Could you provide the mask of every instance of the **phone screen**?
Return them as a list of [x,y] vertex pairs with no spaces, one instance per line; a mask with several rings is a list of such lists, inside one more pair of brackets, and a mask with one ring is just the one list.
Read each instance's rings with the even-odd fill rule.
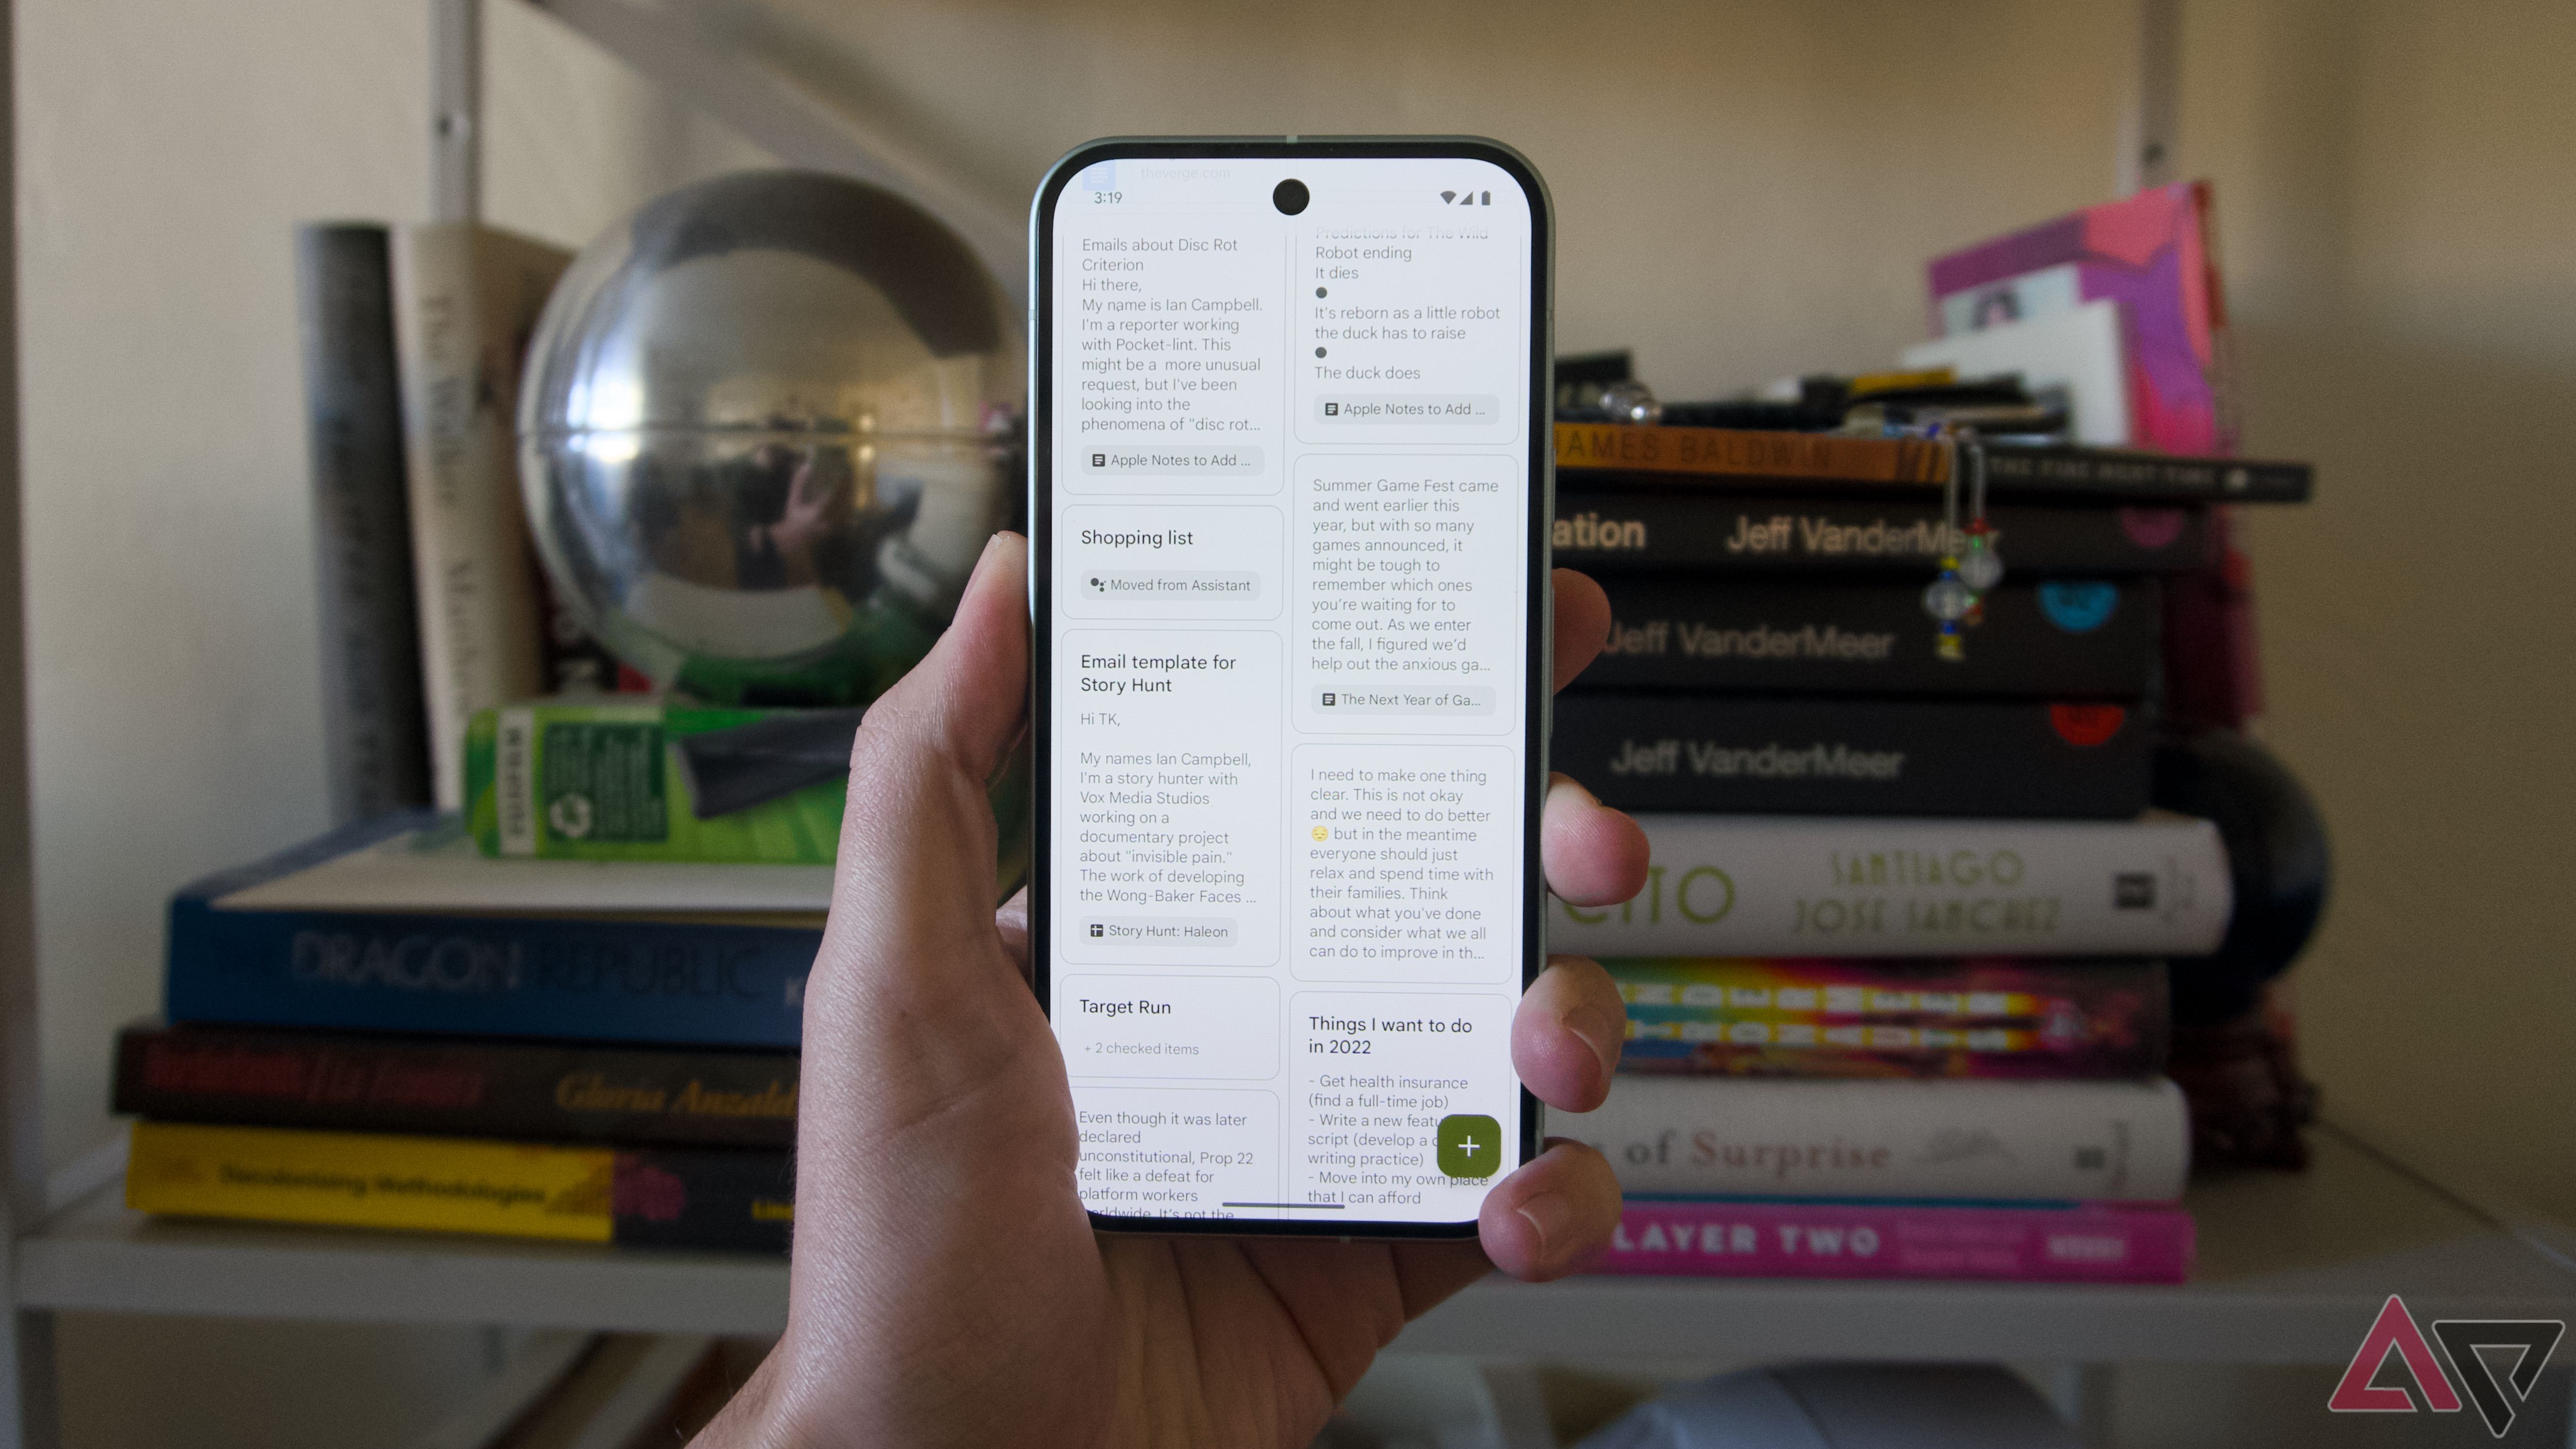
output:
[[1107,1217],[1369,1234],[1473,1223],[1486,1190],[1532,1151],[1536,1125],[1510,1060],[1510,1023],[1538,941],[1533,820],[1543,768],[1544,481],[1545,211],[1534,177],[1501,147],[1452,144],[1449,154],[1370,154],[1370,143],[1155,154],[1139,142],[1075,153],[1039,200],[1036,522],[1040,791],[1036,940],[1039,980],[1070,1076],[1082,1141],[1081,1196]]

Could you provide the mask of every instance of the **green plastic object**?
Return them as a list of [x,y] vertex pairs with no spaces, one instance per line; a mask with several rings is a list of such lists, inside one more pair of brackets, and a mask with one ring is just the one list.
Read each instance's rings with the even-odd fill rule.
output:
[[[466,743],[466,823],[482,854],[498,858],[831,865],[835,860],[848,781],[837,777],[713,818],[699,819],[673,745],[682,738],[777,718],[790,710],[687,706],[650,699],[545,699],[478,712]],[[1005,893],[1026,874],[1030,769],[1023,753],[993,783],[990,794],[998,833],[997,886]]]

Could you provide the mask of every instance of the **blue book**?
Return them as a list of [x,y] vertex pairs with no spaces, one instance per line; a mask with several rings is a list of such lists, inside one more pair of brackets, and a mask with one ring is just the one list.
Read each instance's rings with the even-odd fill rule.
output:
[[198,882],[175,896],[170,911],[164,1011],[171,1021],[793,1049],[800,1043],[803,985],[819,947],[832,867],[564,861],[492,861],[480,856],[453,818],[418,811],[351,825],[281,855]]

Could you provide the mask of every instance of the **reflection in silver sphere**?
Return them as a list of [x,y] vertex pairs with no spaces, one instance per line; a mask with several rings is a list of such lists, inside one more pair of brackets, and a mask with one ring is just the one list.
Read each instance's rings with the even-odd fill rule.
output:
[[940,224],[893,195],[844,177],[781,171],[729,175],[664,195],[586,247],[554,292],[532,340],[519,413],[520,479],[539,552],[557,588],[613,653],[659,682],[715,701],[766,704],[852,703],[874,696],[919,657],[945,622],[989,534],[1010,522],[1016,499],[1023,355],[1014,316],[972,254]]

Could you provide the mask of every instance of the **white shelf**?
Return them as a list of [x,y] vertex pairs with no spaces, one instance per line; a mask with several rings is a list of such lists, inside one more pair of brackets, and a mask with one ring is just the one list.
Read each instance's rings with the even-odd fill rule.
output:
[[[1712,1361],[1792,1357],[2089,1362],[2343,1363],[2390,1292],[2403,1293],[2417,1317],[2576,1317],[2576,1273],[2559,1257],[2331,1132],[2319,1132],[2309,1174],[2238,1173],[2195,1185],[2189,1201],[2201,1225],[2201,1273],[2180,1287],[1594,1278],[1538,1287],[1493,1280],[1477,1285],[1408,1329],[1393,1350],[1506,1359]],[[478,1239],[149,1219],[121,1208],[111,1187],[68,1210],[19,1243],[15,1289],[21,1307],[384,1322],[493,1323],[629,1331],[770,1334],[784,1325],[787,1273],[781,1260]]]

